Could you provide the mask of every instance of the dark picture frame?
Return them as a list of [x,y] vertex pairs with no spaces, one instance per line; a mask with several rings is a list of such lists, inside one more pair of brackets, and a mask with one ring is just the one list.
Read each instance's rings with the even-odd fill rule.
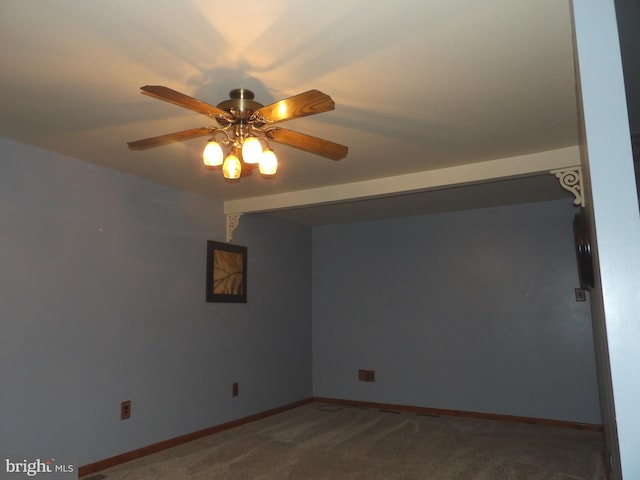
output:
[[592,254],[590,229],[587,217],[584,208],[581,207],[574,217],[573,222],[574,240],[577,260],[580,286],[584,288],[595,288],[595,281]]
[[206,302],[247,303],[247,247],[209,240],[207,240],[206,290]]

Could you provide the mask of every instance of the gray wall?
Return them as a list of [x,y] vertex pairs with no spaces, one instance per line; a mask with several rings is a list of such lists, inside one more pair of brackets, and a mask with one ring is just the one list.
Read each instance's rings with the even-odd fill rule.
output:
[[[571,201],[464,212],[311,229],[266,216],[244,216],[234,235],[234,242],[249,247],[248,304],[208,304],[204,302],[205,240],[225,240],[223,206],[217,202],[0,138],[0,303],[2,307],[0,347],[0,451],[9,454],[72,456],[80,465],[315,395],[599,423],[588,303],[574,303],[573,290],[578,284],[569,223],[574,212]],[[356,382],[357,368],[372,368],[378,372],[375,385]],[[119,421],[119,403],[132,399],[133,415],[129,421]],[[240,382],[240,397],[231,398],[231,383]]]
[[[318,396],[595,423],[600,423],[600,417],[589,302],[576,303],[574,293],[578,283],[571,224],[575,209],[569,200],[354,224],[317,227],[313,230],[313,347],[314,395]],[[357,369],[375,369],[376,383],[357,382]]]
[[[0,452],[30,455],[70,455],[81,465],[311,396],[310,229],[273,219],[246,217],[236,231],[233,242],[249,247],[248,304],[213,304],[204,302],[206,239],[225,240],[226,227],[220,203],[0,138],[0,304],[2,308],[0,346]],[[120,421],[119,406],[122,400],[132,400],[132,419]],[[240,383],[240,397],[231,398],[231,383]]]

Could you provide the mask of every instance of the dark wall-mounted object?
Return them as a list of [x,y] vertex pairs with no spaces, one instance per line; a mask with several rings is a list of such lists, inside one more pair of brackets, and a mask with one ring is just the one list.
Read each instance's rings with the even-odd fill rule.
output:
[[632,149],[634,165],[635,175],[636,179],[637,193],[640,200],[640,133],[635,133],[631,135],[632,143]]
[[594,279],[594,275],[590,231],[589,226],[585,211],[582,207],[574,217],[573,226],[576,252],[580,285],[584,288],[593,288],[595,284]]
[[208,240],[207,245],[206,288],[206,302],[220,302],[247,303],[247,247]]

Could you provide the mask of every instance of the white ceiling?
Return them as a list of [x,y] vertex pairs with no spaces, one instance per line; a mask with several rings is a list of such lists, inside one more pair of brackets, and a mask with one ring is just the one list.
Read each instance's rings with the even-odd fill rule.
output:
[[[0,136],[225,201],[318,189],[532,154],[577,145],[577,116],[569,2],[554,0],[396,0],[390,3],[367,0],[299,0],[245,1],[234,4],[203,0],[112,0],[104,2],[80,0],[1,0],[0,5]],[[209,124],[208,117],[140,94],[140,85],[164,85],[214,105],[227,98],[230,90],[240,87],[251,89],[263,105],[315,87],[332,96],[337,110],[291,121],[282,126],[349,146],[348,156],[338,163],[275,143],[281,167],[275,179],[263,179],[256,173],[235,183],[224,182],[220,173],[204,169],[200,160],[206,137],[143,151],[128,151],[126,142]],[[469,191],[471,204],[481,205],[487,194],[503,202],[527,201],[527,190],[536,199],[566,197],[551,175],[541,180],[539,173],[532,181],[520,180],[516,195],[509,195],[500,182]],[[416,196],[406,196],[407,203],[416,205]],[[448,210],[445,197],[436,201]]]

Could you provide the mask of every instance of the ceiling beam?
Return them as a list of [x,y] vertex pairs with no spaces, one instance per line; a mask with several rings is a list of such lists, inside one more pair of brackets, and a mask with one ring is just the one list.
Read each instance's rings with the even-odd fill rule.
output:
[[361,200],[386,196],[421,192],[436,189],[446,188],[547,173],[551,171],[581,165],[578,145],[559,149],[531,154],[464,165],[376,179],[270,195],[224,201],[224,214],[255,213],[326,204],[352,200]]

